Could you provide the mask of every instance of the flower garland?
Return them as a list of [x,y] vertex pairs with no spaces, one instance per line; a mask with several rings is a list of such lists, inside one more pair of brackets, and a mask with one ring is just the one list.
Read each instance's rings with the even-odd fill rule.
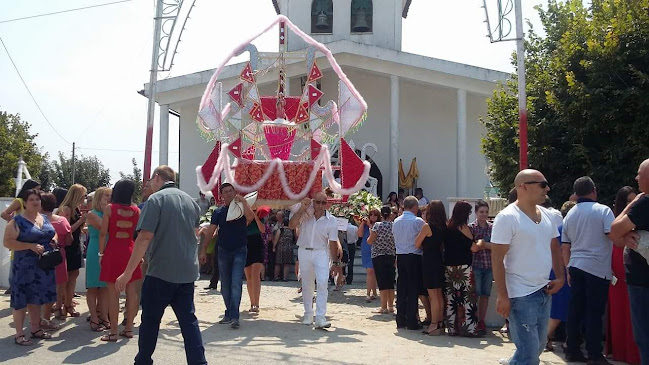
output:
[[381,199],[364,190],[363,190],[351,195],[346,203],[332,205],[329,210],[330,213],[335,216],[348,218],[352,217],[356,219],[364,219],[368,217],[371,210],[375,209],[380,210],[383,205]]

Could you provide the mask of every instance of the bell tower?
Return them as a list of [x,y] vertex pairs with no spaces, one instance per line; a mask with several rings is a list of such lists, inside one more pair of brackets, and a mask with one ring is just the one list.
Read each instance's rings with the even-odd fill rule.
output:
[[[276,12],[287,16],[294,24],[320,42],[327,43],[344,40],[401,51],[402,20],[406,17],[412,0],[272,0]],[[297,37],[292,37],[288,43],[289,51],[301,49],[307,46]]]

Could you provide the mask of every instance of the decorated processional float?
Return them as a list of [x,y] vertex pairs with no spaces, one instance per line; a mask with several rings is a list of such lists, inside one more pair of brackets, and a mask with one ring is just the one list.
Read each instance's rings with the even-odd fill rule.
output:
[[[369,177],[370,163],[359,158],[345,137],[360,126],[366,117],[367,104],[339,66],[329,49],[296,27],[287,17],[281,15],[263,31],[239,46],[220,64],[211,78],[201,99],[197,122],[202,135],[216,141],[215,147],[203,165],[196,168],[199,189],[206,193],[211,191],[218,201],[218,188],[222,182],[229,182],[242,194],[257,192],[257,204],[277,208],[292,205],[323,190],[323,179],[332,193],[329,197],[330,203],[346,203],[349,196],[362,189]],[[338,100],[323,102],[324,92],[318,87],[324,75],[316,61],[316,53],[322,54],[338,79]],[[228,62],[247,51],[251,57],[241,69],[236,85],[224,93],[218,78]],[[279,53],[260,53],[251,42],[277,25],[279,26]],[[299,95],[293,95],[288,90],[286,73],[287,63],[304,63],[305,77]],[[287,33],[289,29],[309,45],[304,51],[287,52]],[[261,78],[265,80],[277,74],[277,87],[274,95],[262,95],[258,83]],[[337,155],[332,164],[331,151],[337,148]]]

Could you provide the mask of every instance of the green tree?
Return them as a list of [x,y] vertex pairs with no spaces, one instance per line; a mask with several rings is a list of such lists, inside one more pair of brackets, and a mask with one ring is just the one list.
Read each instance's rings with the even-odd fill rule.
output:
[[[82,185],[87,188],[88,192],[94,191],[99,187],[110,185],[110,176],[109,169],[106,169],[97,157],[79,156],[75,162],[75,182]],[[60,151],[58,161],[54,161],[54,185],[68,189],[72,184],[72,159],[67,157]]]
[[[611,204],[616,190],[625,185],[636,186],[633,180],[639,162],[649,157],[649,118],[647,114],[649,100],[649,0],[595,0],[590,7],[584,6],[581,0],[557,1],[548,1],[547,11],[537,7],[546,36],[542,37],[532,30],[526,40],[526,60],[529,156],[530,167],[542,171],[552,186],[550,197],[557,203],[566,200],[571,193],[573,180],[584,175],[590,175],[598,186],[599,200]],[[518,122],[516,78],[500,86],[488,101],[488,112],[483,122],[487,130],[482,142],[482,149],[489,161],[492,181],[505,195],[512,186],[514,177],[518,170]]]
[[0,196],[11,197],[15,196],[15,180],[19,159],[22,156],[32,177],[38,177],[44,160],[40,150],[35,141],[37,134],[30,134],[31,125],[21,119],[19,114],[10,114],[0,110]]
[[120,171],[119,174],[122,179],[126,178],[135,181],[135,189],[133,197],[133,201],[137,204],[141,203],[142,195],[141,197],[142,191],[142,186],[143,182],[142,177],[142,170],[138,167],[137,162],[135,158],[132,159],[132,165],[133,169],[131,174],[126,174]]
[[50,191],[54,188],[55,176],[55,172],[53,164],[50,160],[48,153],[45,153],[42,160],[40,172],[38,176],[38,180],[41,184],[41,189],[45,191]]

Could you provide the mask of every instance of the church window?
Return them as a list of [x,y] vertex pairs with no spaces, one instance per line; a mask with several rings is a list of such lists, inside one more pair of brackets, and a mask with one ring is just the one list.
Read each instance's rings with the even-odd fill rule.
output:
[[373,20],[373,7],[372,0],[352,0],[351,7],[351,33],[368,33],[372,32]]
[[329,34],[333,33],[333,0],[313,0],[312,4],[311,19],[311,34]]

